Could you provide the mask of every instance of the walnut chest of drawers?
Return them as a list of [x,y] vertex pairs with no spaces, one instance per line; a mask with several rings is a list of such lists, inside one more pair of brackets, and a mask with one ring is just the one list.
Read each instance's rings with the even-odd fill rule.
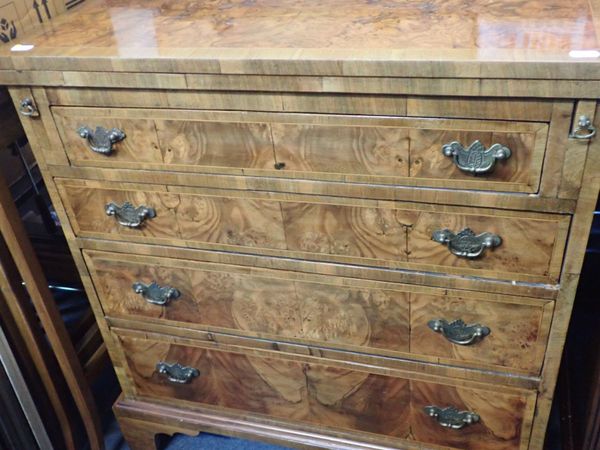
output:
[[353,449],[542,449],[560,358],[599,186],[598,101],[600,91],[598,1],[447,1],[174,1],[96,0],[56,21],[56,26],[0,52],[0,83],[7,84],[40,164],[124,392],[114,408],[125,436],[135,450],[152,448],[156,434],[214,432],[306,448]]

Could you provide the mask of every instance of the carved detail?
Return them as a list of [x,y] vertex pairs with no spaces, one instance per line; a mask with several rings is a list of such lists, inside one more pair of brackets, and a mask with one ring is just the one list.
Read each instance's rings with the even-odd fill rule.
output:
[[459,319],[449,323],[443,319],[436,320],[428,321],[428,326],[434,331],[441,333],[447,340],[455,344],[462,345],[470,345],[490,334],[490,330],[488,327],[478,324],[472,325],[468,325],[463,321]]
[[497,161],[509,159],[512,153],[509,148],[500,144],[494,144],[488,150],[480,141],[476,140],[466,150],[460,143],[455,141],[443,146],[442,151],[445,156],[453,157],[455,165],[461,170],[468,173],[476,174],[486,174],[492,172]]
[[156,217],[155,209],[144,206],[134,207],[131,203],[127,202],[120,206],[112,202],[106,205],[105,210],[106,214],[110,216],[115,216],[119,224],[131,228],[137,228],[141,226],[144,220]]
[[168,304],[171,299],[175,299],[180,296],[180,292],[175,288],[168,286],[163,287],[154,282],[150,284],[146,284],[139,282],[137,282],[132,285],[133,290],[138,294],[139,294],[149,303],[162,306]]
[[81,137],[87,140],[90,149],[95,152],[105,155],[108,155],[112,153],[114,144],[123,140],[126,136],[122,130],[115,128],[108,130],[100,126],[96,127],[95,131],[85,126],[79,128],[77,131]]
[[450,428],[456,430],[460,430],[466,426],[478,422],[480,419],[479,415],[473,412],[467,411],[459,411],[456,407],[451,406],[443,408],[436,406],[426,406],[423,411],[431,417],[435,418],[439,425],[446,428]]
[[463,257],[470,259],[475,259],[482,255],[486,248],[493,248],[499,246],[502,242],[501,237],[492,233],[486,232],[476,235],[470,228],[466,228],[456,234],[447,229],[439,230],[435,231],[432,236],[433,240],[442,244],[446,244],[451,252],[456,256]]
[[156,366],[156,371],[160,374],[165,375],[168,381],[175,383],[181,384],[185,384],[189,383],[192,379],[199,376],[200,374],[199,370],[195,368],[181,365],[180,363],[173,363],[159,362]]

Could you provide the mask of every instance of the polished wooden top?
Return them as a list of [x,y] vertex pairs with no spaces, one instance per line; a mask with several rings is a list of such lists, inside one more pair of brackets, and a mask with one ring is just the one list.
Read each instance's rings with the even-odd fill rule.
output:
[[[40,33],[22,39],[20,43],[33,45],[32,50],[15,52],[7,45],[0,53],[0,68],[74,70],[84,68],[101,71],[167,71],[333,75],[373,75],[453,77],[528,78],[533,68],[535,78],[599,78],[600,46],[600,0],[205,0],[89,0],[85,5],[51,23]],[[390,63],[383,70],[379,63]]]

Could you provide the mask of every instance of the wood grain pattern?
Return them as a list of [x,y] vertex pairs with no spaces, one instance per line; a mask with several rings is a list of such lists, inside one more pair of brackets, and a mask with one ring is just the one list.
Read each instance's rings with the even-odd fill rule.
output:
[[[488,363],[504,366],[509,366],[532,373],[539,373],[544,356],[553,307],[551,303],[542,305],[506,304],[453,297],[411,294],[410,298],[411,310],[411,352],[465,361],[477,361],[482,364]],[[449,322],[460,319],[469,324],[478,324],[489,327],[491,331],[489,335],[471,345],[460,345],[452,344],[439,333],[435,332],[429,328],[428,321],[443,319]]]
[[[257,357],[155,341],[122,337],[121,341],[128,356],[129,369],[136,384],[138,395],[145,397],[183,400],[286,419],[290,417],[297,421],[339,429],[357,430],[399,438],[412,438],[410,430],[418,434],[417,439],[429,443],[471,449],[517,449],[528,434],[526,415],[528,403],[527,396],[520,394],[505,394],[466,387],[461,388],[440,384],[428,383],[359,371],[355,369],[265,357]],[[465,434],[442,428],[422,412],[422,408],[430,403],[446,405],[453,404],[460,408],[468,408],[481,411],[482,421],[468,428]],[[188,384],[178,385],[165,381],[155,370],[155,364],[159,361],[179,362],[197,368],[201,375]]]
[[[79,166],[117,167],[162,170],[198,171],[356,182],[404,184],[406,177],[411,185],[535,192],[538,186],[545,148],[547,126],[538,123],[390,118],[339,117],[333,116],[217,112],[79,108],[54,107],[53,111],[66,152],[72,164]],[[511,158],[498,164],[491,174],[475,177],[458,169],[452,159],[443,155],[441,149],[444,144],[459,140],[466,148],[477,139],[487,146],[497,143],[509,146],[513,154]],[[121,129],[128,136],[115,146],[114,152],[109,156],[92,152],[76,130],[83,125],[93,129],[98,126]]]
[[[410,235],[411,242],[409,259],[414,262],[456,267],[468,267],[474,269],[493,269],[516,273],[520,270],[556,279],[560,271],[560,256],[558,262],[553,256],[558,246],[564,248],[564,243],[560,243],[566,236],[568,223],[559,219],[532,221],[527,218],[512,217],[509,221],[497,216],[475,213],[471,215],[455,215],[444,213],[428,213],[422,213],[412,224]],[[503,240],[501,245],[477,259],[460,258],[453,255],[443,246],[431,239],[432,233],[436,230],[447,228],[456,232],[468,227],[478,233],[486,231],[499,235]]]
[[[48,36],[43,48],[74,46],[84,42],[91,47],[119,47],[121,34],[134,34],[144,48],[153,48],[159,44],[164,48],[179,47],[181,42],[213,47],[268,48],[404,48],[408,47],[441,49],[456,48],[474,48],[478,45],[496,48],[541,48],[551,50],[572,49],[571,35],[576,32],[581,49],[596,44],[588,4],[576,2],[571,9],[559,2],[532,4],[522,3],[518,11],[483,1],[474,3],[471,18],[464,17],[454,4],[433,3],[430,10],[399,0],[389,2],[387,14],[380,15],[380,8],[365,1],[355,0],[332,18],[327,14],[336,5],[330,4],[315,5],[307,2],[297,3],[286,1],[275,4],[249,5],[236,2],[217,2],[213,5],[193,4],[186,7],[169,5],[161,0],[136,4],[139,10],[128,15],[135,25],[133,30],[109,29],[116,19],[111,20],[110,13],[125,5],[132,5],[119,0],[93,2],[79,11],[79,24],[69,17],[56,24],[68,23],[68,30]],[[161,10],[161,15],[152,17],[156,23],[151,29],[161,34],[158,43],[149,37],[144,40],[136,31],[148,26],[144,12],[153,9]],[[480,16],[489,17],[488,28],[480,29],[479,42],[463,31],[469,21],[476,21]],[[537,23],[527,23],[527,15],[539,20],[561,19],[562,31],[541,29]],[[583,17],[587,26],[581,33],[572,19]],[[429,13],[433,8],[445,21],[435,22]],[[226,20],[237,26],[230,28],[209,26],[213,23],[225,25]],[[522,38],[536,32],[542,33],[533,42]],[[312,29],[322,29],[323,33],[318,37],[312,33]],[[184,11],[186,15],[177,21],[171,19]],[[503,20],[508,22],[503,28],[494,28]],[[302,23],[311,23],[313,28],[302,27]]]
[[[219,433],[234,437],[262,441],[291,448],[304,449],[308,447],[342,450],[360,450],[364,443],[356,438],[355,433],[338,433],[334,436],[324,434],[310,426],[291,431],[286,424],[276,420],[251,417],[242,417],[222,412],[218,414],[207,408],[196,407],[193,411],[182,411],[174,408],[143,401],[134,401],[122,398],[113,408],[120,423],[124,423],[126,427],[131,427],[132,450],[153,450],[157,447],[148,446],[148,442],[153,445],[155,434],[170,435],[177,433],[193,435],[204,431],[214,433],[217,429]],[[369,437],[368,442],[379,450],[395,450],[382,440]],[[406,441],[401,444],[408,450],[417,450],[419,445]]]
[[554,300],[560,291],[560,285],[536,284],[484,278],[445,275],[441,277],[436,273],[430,273],[396,270],[387,270],[379,267],[361,266],[338,263],[321,263],[309,260],[286,258],[281,259],[258,255],[230,252],[217,252],[187,247],[161,246],[126,241],[114,241],[83,238],[74,238],[73,242],[81,249],[127,254],[145,258],[159,257],[251,267],[257,270],[268,269],[284,270],[307,276],[311,274],[331,276],[333,280],[341,277],[358,279],[362,282],[371,281],[393,283],[383,287],[393,289],[396,283],[402,284],[402,288],[414,291],[411,286],[425,286],[448,289],[461,289],[463,296],[479,291],[484,292],[494,298],[501,294],[522,296],[529,299]]
[[[137,387],[138,395],[155,396],[193,401],[280,417],[293,417],[297,420],[402,437],[409,433],[406,421],[407,408],[410,398],[409,386],[406,380],[373,376],[370,381],[368,373],[346,370],[319,365],[305,365],[292,361],[261,358],[249,358],[241,355],[174,345],[154,341],[122,340],[125,350],[130,355],[129,368]],[[155,364],[160,361],[179,361],[183,364],[196,367],[202,375],[188,385],[177,386],[164,382],[155,370]],[[369,396],[384,389],[388,391],[388,396],[369,400]]]
[[[581,141],[574,139],[569,139],[566,145],[565,155],[558,197],[567,198],[578,198],[581,186],[585,164],[584,162],[587,158],[590,141]],[[574,120],[572,126],[573,132],[578,125],[576,124],[580,117],[585,116],[593,122],[595,118],[596,101],[579,101],[573,116],[578,120]]]
[[180,164],[219,167],[263,168],[273,169],[272,142],[267,124],[259,123],[184,122],[173,120],[155,121],[157,134],[159,138],[165,164]]
[[[58,185],[76,233],[80,236],[165,244],[242,250],[250,248],[263,254],[355,263],[383,267],[433,270],[486,276],[501,279],[535,281],[557,281],[569,218],[551,215],[512,214],[445,207],[443,213],[429,212],[430,208],[417,205],[381,204],[366,201],[338,200],[334,203],[317,203],[308,197],[294,196],[264,196],[241,193],[211,191],[151,185],[122,185],[126,190],[111,188],[103,184],[62,180]],[[485,231],[501,234],[504,244],[475,260],[462,259],[451,254],[445,246],[430,239],[434,230],[448,228],[458,231],[468,226],[479,233]],[[105,205],[112,201],[121,204],[126,202],[155,208],[157,216],[136,229],[124,227],[105,213]],[[523,246],[528,246],[536,251],[523,253]]]
[[[387,128],[373,127],[369,128],[327,125],[327,118],[323,118],[323,124],[313,125],[275,123],[271,125],[277,161],[285,163],[285,170],[297,172],[299,177],[305,177],[311,172],[335,172],[344,174],[344,181],[360,181],[391,184],[402,184],[407,183],[400,177],[409,177],[409,184],[419,186],[536,192],[539,181],[546,143],[547,128],[544,124],[516,122],[512,123],[454,120],[402,119],[379,121]],[[491,174],[475,177],[458,169],[452,160],[441,153],[442,145],[455,141],[461,142],[466,148],[477,139],[487,146],[497,143],[509,146],[514,152],[510,159],[497,165]],[[376,175],[376,178],[352,177],[354,175]],[[394,177],[388,181],[384,177]]]
[[[75,165],[88,165],[105,164],[114,167],[133,167],[140,166],[167,167],[180,170],[184,167],[195,168],[206,166],[211,167],[229,167],[273,169],[274,162],[271,139],[267,124],[178,120],[167,120],[167,117],[183,116],[174,112],[167,114],[162,113],[155,119],[145,119],[153,114],[139,110],[134,118],[127,118],[128,114],[120,115],[114,111],[98,111],[86,109],[85,111],[54,108],[53,112],[69,159]],[[109,156],[99,154],[90,150],[85,142],[76,131],[80,126],[87,126],[93,129],[100,125],[107,129],[118,128],[126,132],[126,138],[115,146],[115,151]],[[192,112],[184,113],[188,118]]]
[[[554,318],[554,325],[551,330],[549,338],[548,350],[545,357],[544,365],[543,380],[538,401],[538,413],[535,418],[531,444],[533,448],[541,448],[544,444],[546,426],[548,422],[563,349],[566,337],[571,313],[588,240],[593,218],[593,212],[597,203],[600,186],[600,180],[598,168],[600,164],[600,141],[596,139],[590,143],[582,180],[582,187],[579,196],[577,209],[573,219],[571,239],[565,255],[564,274],[564,288],[560,291]],[[600,109],[597,102],[594,117],[594,126],[600,126]]]
[[490,191],[470,191],[451,189],[420,189],[408,186],[364,184],[365,183],[316,182],[308,180],[285,178],[242,176],[230,175],[226,177],[215,174],[172,172],[163,171],[159,174],[137,169],[114,169],[94,167],[77,167],[61,165],[52,165],[48,167],[50,175],[57,178],[84,179],[102,181],[145,183],[150,182],[193,187],[206,187],[226,189],[238,189],[263,192],[296,192],[305,194],[368,199],[440,204],[445,205],[474,206],[507,210],[519,210],[568,214],[574,211],[576,201],[571,199],[560,199],[543,195],[506,195],[502,193]]
[[407,98],[407,115],[417,117],[437,117],[509,120],[523,120],[541,122],[551,122],[553,101],[549,100],[533,100],[529,98],[496,98],[492,99],[484,98],[454,97],[450,96],[443,97],[427,96],[412,96]]
[[556,197],[560,184],[566,151],[568,147],[568,134],[569,134],[574,112],[574,105],[568,101],[560,102],[556,101],[553,106],[551,124],[548,135],[548,144],[551,149],[545,162],[543,170],[544,174],[543,178],[541,182],[540,190],[545,192],[549,196]]
[[76,164],[80,162],[85,163],[106,159],[107,155],[102,155],[92,151],[88,146],[87,141],[79,136],[78,129],[85,126],[95,130],[97,126],[102,126],[108,130],[115,128],[126,131],[127,138],[118,143],[118,152],[113,153],[114,159],[121,161],[142,162],[151,162],[162,157],[159,148],[154,123],[150,120],[131,120],[109,117],[103,118],[101,122],[92,122],[86,117],[65,117],[55,114],[54,116],[61,139],[64,144],[66,152],[70,162]]
[[[508,369],[534,375],[540,372],[552,311],[552,303],[507,299],[505,303],[479,298],[465,298],[452,294],[448,296],[438,292],[423,294],[419,288],[389,289],[371,287],[366,283],[347,286],[348,280],[341,279],[334,286],[332,277],[319,277],[317,282],[299,281],[294,273],[285,272],[245,273],[237,266],[204,264],[157,258],[132,258],[124,255],[83,251],[107,316],[137,319],[149,318],[204,329],[240,333],[244,335],[328,346],[335,345],[358,351],[404,357],[444,358],[446,364],[470,364],[476,367],[493,366],[495,370]],[[470,346],[453,345],[427,326],[428,321],[438,319],[454,320],[461,319],[468,323],[480,323],[492,328],[492,335]],[[177,288],[182,296],[163,307],[149,304],[132,291],[132,284],[140,281],[148,284],[152,282]]]
[[55,19],[53,29],[28,37],[34,47],[29,53],[13,55],[7,48],[0,53],[4,67],[11,69],[66,70],[76,71],[82,69],[101,71],[228,73],[319,74],[420,76],[530,78],[591,78],[596,68],[593,61],[580,62],[569,58],[569,50],[593,50],[598,48],[596,22],[588,1],[581,0],[568,4],[557,0],[519,3],[511,7],[484,0],[472,3],[469,16],[463,13],[460,2],[435,1],[424,7],[402,0],[389,0],[385,7],[365,0],[320,3],[291,1],[251,3],[220,1],[207,4],[194,2],[182,8],[165,1],[98,0],[89,2],[78,10],[78,15],[67,14]]
[[[586,113],[597,123],[599,7],[598,1],[435,1],[416,3],[405,0],[330,2],[221,0],[181,3],[163,0],[87,0],[80,14],[59,18],[55,26],[30,37],[34,47],[26,53],[0,49],[0,83],[10,85],[14,102],[31,95],[41,110],[39,119],[22,119],[68,238],[125,393],[119,412],[132,427],[131,438],[148,447],[153,424],[166,433],[209,431],[291,441],[294,446],[342,449],[387,448],[541,449],[558,368],[598,187],[598,139],[582,145],[567,138],[577,114]],[[436,149],[446,139],[501,141],[516,149],[511,160],[498,165],[493,176],[472,179],[457,171]],[[130,283],[133,275],[181,282],[187,294],[171,313],[129,312],[129,299],[114,300],[123,313],[104,314],[120,283]],[[112,162],[65,148],[67,123],[87,117],[138,129]],[[429,239],[436,227],[463,228],[500,233],[504,244],[471,263],[454,257]],[[209,373],[205,391],[192,385],[171,388],[158,379],[141,351],[149,341],[159,356],[188,358]],[[430,315],[483,323],[493,331],[473,347],[455,348],[425,326]],[[140,230],[120,230],[104,214],[105,201],[156,202],[160,217]],[[458,433],[433,428],[420,410],[432,401],[478,411],[483,421]],[[365,310],[366,292],[397,292],[397,309]],[[375,326],[397,318],[397,337]],[[103,259],[97,275],[94,265],[99,251],[117,252],[117,257]],[[209,310],[185,307],[188,294]],[[308,321],[307,309],[317,311],[320,319]],[[234,279],[231,289],[218,283]]]
[[[140,443],[140,448],[132,447],[132,450],[150,450],[144,444],[157,433],[171,435],[178,432],[192,435],[204,431],[253,440],[259,440],[287,447],[302,449],[311,448],[320,448],[334,450],[363,450],[367,448],[381,450],[423,450],[423,444],[414,441],[389,438],[379,435],[342,431],[333,432],[314,425],[296,423],[294,429],[290,429],[289,422],[269,418],[238,414],[222,410],[217,411],[210,407],[195,406],[192,411],[179,409],[152,401],[146,401],[121,398],[114,407],[118,420],[133,428],[132,432],[133,444]],[[439,449],[430,444],[427,448]]]
[[[59,154],[65,159],[64,149],[54,143],[60,141],[51,113],[49,103],[44,90],[39,88],[30,89],[16,88],[11,88],[10,92],[15,108],[18,108],[20,100],[25,97],[30,97],[34,98],[40,112],[40,120],[31,120],[21,117],[23,126],[26,132],[37,162],[43,174],[48,174],[47,162],[57,162]],[[77,246],[73,231],[69,224],[69,220],[61,201],[55,184],[51,178],[45,178],[46,187],[60,221],[65,236],[75,263],[77,267],[92,309],[96,318],[103,317],[102,309],[81,254]],[[124,360],[121,347],[115,344],[114,337],[110,334],[108,325],[105,320],[96,320],[111,358],[115,372],[124,391],[129,392],[129,383],[124,373],[122,361]],[[58,148],[60,152],[54,152]],[[52,121],[52,126],[48,123]]]
[[345,174],[369,174],[393,177],[408,176],[409,151],[407,131],[399,128],[328,126],[285,124],[272,124],[275,154],[278,162],[285,162],[286,169],[299,172],[329,172]]
[[[156,265],[144,265],[122,260],[118,255],[95,255],[85,252],[86,257],[102,300],[106,314],[110,316],[154,317],[174,322],[183,322],[206,326],[210,329],[227,329],[262,337],[271,337],[317,342],[324,345],[341,344],[375,349],[380,348],[408,352],[408,293],[379,289],[346,288],[328,284],[293,281],[282,278],[236,274],[233,267],[223,266],[221,270],[207,270],[178,267],[176,261],[162,260]],[[155,281],[160,284],[176,287],[182,296],[165,307],[147,304],[130,286],[137,281],[148,283]]]
[[[565,223],[548,221],[532,222],[528,219],[504,218],[498,215],[485,216],[483,212],[476,212],[472,215],[453,214],[449,211],[444,213],[433,213],[410,209],[397,209],[358,207],[343,205],[299,203],[290,202],[282,204],[283,217],[288,249],[313,253],[348,255],[357,258],[367,258],[373,261],[389,261],[388,267],[401,267],[391,262],[406,262],[406,267],[423,268],[417,264],[425,264],[429,268],[444,267],[446,271],[456,267],[458,272],[463,268],[470,272],[494,270],[497,278],[512,277],[517,280],[519,272],[535,275],[554,278],[558,272],[550,276],[550,263],[555,245],[564,239]],[[498,234],[505,240],[501,246],[479,259],[471,260],[452,255],[447,248],[431,239],[434,231],[447,228],[457,231],[469,226],[478,233],[486,231]],[[524,245],[534,245],[535,251],[525,254],[521,251]],[[531,257],[531,264],[525,261]],[[533,232],[538,226],[538,233]]]
[[[66,187],[58,189],[64,194],[68,210],[72,211],[75,229],[81,233],[121,236],[128,238],[143,236],[151,240],[158,239],[179,240],[182,246],[184,241],[214,243],[247,247],[285,249],[285,241],[279,207],[277,203],[258,200],[238,200],[234,198],[218,197],[203,197],[183,196],[167,192],[145,191],[127,191],[111,189],[104,190]],[[105,215],[104,208],[110,202],[115,202],[121,205],[127,201],[135,205],[144,205],[154,208],[157,212],[157,217],[144,223],[139,229],[123,227],[112,217]]]
[[[448,121],[398,119],[394,121],[388,119],[382,124],[400,127],[384,129],[319,125],[273,124],[274,149],[278,162],[284,162],[287,170],[299,172],[299,176],[307,176],[302,172],[336,172],[344,174],[344,181],[353,181],[352,174],[366,174],[395,177],[395,180],[357,178],[357,181],[381,182],[398,184],[405,182],[398,177],[411,177],[410,185],[518,191],[532,192],[536,191],[542,164],[547,130],[543,124],[506,123],[494,122]],[[458,140],[466,147],[477,139],[489,147],[494,143],[501,143],[515,150],[512,158],[499,164],[490,175],[474,177],[459,170],[451,159],[442,154],[441,149],[444,144]],[[449,180],[461,180],[456,183]]]
[[[452,158],[445,156],[440,149],[444,144],[456,141],[462,144],[465,149],[478,139],[487,149],[498,142],[514,151],[508,160],[498,162],[491,173],[478,177],[486,180],[490,188],[494,182],[506,180],[522,185],[521,190],[533,192],[537,190],[537,182],[541,169],[542,157],[545,146],[545,137],[536,139],[536,133],[521,135],[506,133],[459,131],[431,130],[419,130],[410,133],[411,144],[410,153],[411,160],[410,175],[414,177],[446,179],[459,179],[465,181],[467,187],[473,180],[473,175],[461,171],[455,164]],[[546,134],[544,129],[540,134]]]
[[[150,62],[138,59],[129,72],[100,72],[56,71],[56,59],[37,60],[36,70],[0,70],[0,83],[15,86],[44,86],[64,88],[100,88],[107,89],[132,88],[165,90],[170,84],[179,90],[165,96],[181,100],[191,95],[204,99],[211,97],[220,102],[229,95],[220,91],[224,89],[235,91],[251,91],[241,96],[247,101],[256,97],[255,93],[278,92],[279,109],[288,110],[289,103],[297,107],[308,99],[314,100],[317,107],[320,103],[318,95],[302,95],[303,93],[332,94],[381,94],[389,104],[397,95],[422,96],[435,95],[453,97],[488,97],[503,100],[508,97],[520,98],[571,99],[589,98],[590,93],[600,88],[600,81],[596,79],[589,62],[569,65],[556,62],[549,64],[539,64],[522,72],[538,73],[540,78],[548,76],[548,72],[542,72],[542,66],[556,74],[563,73],[565,77],[575,77],[575,79],[550,80],[546,79],[506,79],[502,71],[509,73],[514,69],[500,62],[488,66],[483,72],[495,65],[497,73],[490,78],[482,77],[481,73],[463,79],[447,78],[449,74],[440,74],[440,78],[430,78],[421,70],[413,77],[407,77],[407,72],[413,72],[419,65],[419,61],[413,61],[414,65],[406,68],[395,77],[369,76],[313,76],[322,69],[315,67],[310,76],[298,69],[300,76],[285,76],[273,75],[272,66],[255,68],[244,68],[252,75],[209,75],[195,76],[190,74],[165,76],[161,73],[145,73],[143,77],[136,71],[145,70],[155,71],[165,60]],[[393,66],[407,62],[397,59],[384,62],[385,69],[397,70]],[[372,74],[368,64],[356,69],[359,75]],[[329,66],[323,73],[339,73],[339,68]],[[392,107],[406,109],[406,100],[400,99],[399,104]],[[336,112],[332,105],[326,106],[321,104],[321,109]],[[353,106],[342,99],[337,102],[346,108]],[[104,100],[97,100],[84,106],[101,105]],[[208,89],[215,92],[196,92],[197,88]],[[293,98],[292,90],[300,95],[299,99]],[[253,75],[258,70],[269,75]],[[234,109],[245,109],[238,104]],[[375,109],[376,114],[382,114],[381,110]],[[209,105],[208,109],[214,109],[216,105]],[[198,70],[196,65],[188,70]],[[519,73],[513,73],[513,77],[519,77]],[[24,61],[19,60],[17,65],[22,65]],[[39,73],[45,66],[48,70]],[[298,64],[301,69],[306,64]],[[125,103],[128,108],[134,105]],[[323,112],[317,109],[313,112]]]
[[[411,408],[413,421],[411,429],[416,440],[429,443],[469,450],[476,450],[488,448],[526,448],[531,418],[526,416],[527,403],[525,398],[511,395],[493,394],[489,392],[464,388],[456,388],[427,383],[411,381]],[[426,406],[431,405],[454,405],[461,411],[476,411],[480,416],[480,422],[457,432],[432,425],[432,419],[422,414],[422,409]]]
[[[121,336],[140,337],[141,332],[145,338],[160,340],[167,338],[170,342],[194,346],[200,345],[227,351],[240,352],[247,355],[264,356],[265,352],[296,360],[317,359],[325,364],[337,366],[349,362],[369,367],[370,372],[386,375],[413,378],[429,382],[439,382],[441,378],[463,385],[474,383],[482,385],[494,385],[498,391],[511,393],[515,389],[533,392],[538,388],[540,381],[539,377],[527,375],[520,371],[481,370],[481,366],[462,360],[459,367],[455,362],[441,358],[415,357],[405,358],[391,352],[383,357],[379,354],[350,351],[342,344],[326,347],[297,343],[287,340],[259,339],[229,332],[205,331],[183,324],[172,325],[160,320],[144,319],[145,320],[108,317],[105,321]],[[131,398],[136,397],[131,389],[126,395]],[[127,373],[128,387],[131,387],[131,379]]]
[[[164,108],[165,104],[170,108],[192,110],[262,111],[279,112],[283,111],[290,112],[318,114],[320,113],[381,115],[406,116],[406,99],[400,96],[392,95],[347,95],[309,94],[282,92],[271,93],[259,92],[233,92],[220,90],[216,92],[192,90],[141,89],[129,90],[110,88],[104,88],[102,96],[98,96],[96,90],[87,88],[73,89],[54,87],[48,87],[44,90],[53,106],[64,106],[120,108]],[[289,83],[290,77],[284,77],[285,82]]]

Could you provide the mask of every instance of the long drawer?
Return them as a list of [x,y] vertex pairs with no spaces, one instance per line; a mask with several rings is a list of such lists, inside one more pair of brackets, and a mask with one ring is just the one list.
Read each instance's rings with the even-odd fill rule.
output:
[[191,342],[175,343],[157,334],[148,338],[138,337],[127,332],[119,338],[128,364],[127,370],[136,396],[185,406],[199,404],[287,420],[293,420],[331,429],[361,431],[394,438],[413,440],[427,444],[474,450],[504,450],[526,448],[536,393],[477,383],[457,383],[447,379],[414,378],[395,372],[387,373],[372,367],[350,364],[321,362],[313,358],[286,358],[274,353],[206,347]]
[[549,127],[546,123],[450,119],[284,114],[242,112],[101,108],[53,107],[53,113],[69,162],[76,166],[127,168],[236,174],[346,182],[488,190],[532,193],[538,190]]
[[476,276],[518,281],[553,283],[558,281],[569,222],[568,216],[471,208],[293,195],[164,186],[57,179],[57,186],[77,236],[202,248],[229,250],[249,253],[392,268]]
[[420,358],[430,361],[538,375],[544,356],[553,302],[503,296],[489,298],[471,293],[419,287],[397,286],[387,283],[362,282],[336,277],[314,276],[307,280],[296,273],[208,263],[83,250],[85,258],[105,313],[110,318],[141,319],[210,330],[231,332],[247,336],[298,342],[392,356]]

